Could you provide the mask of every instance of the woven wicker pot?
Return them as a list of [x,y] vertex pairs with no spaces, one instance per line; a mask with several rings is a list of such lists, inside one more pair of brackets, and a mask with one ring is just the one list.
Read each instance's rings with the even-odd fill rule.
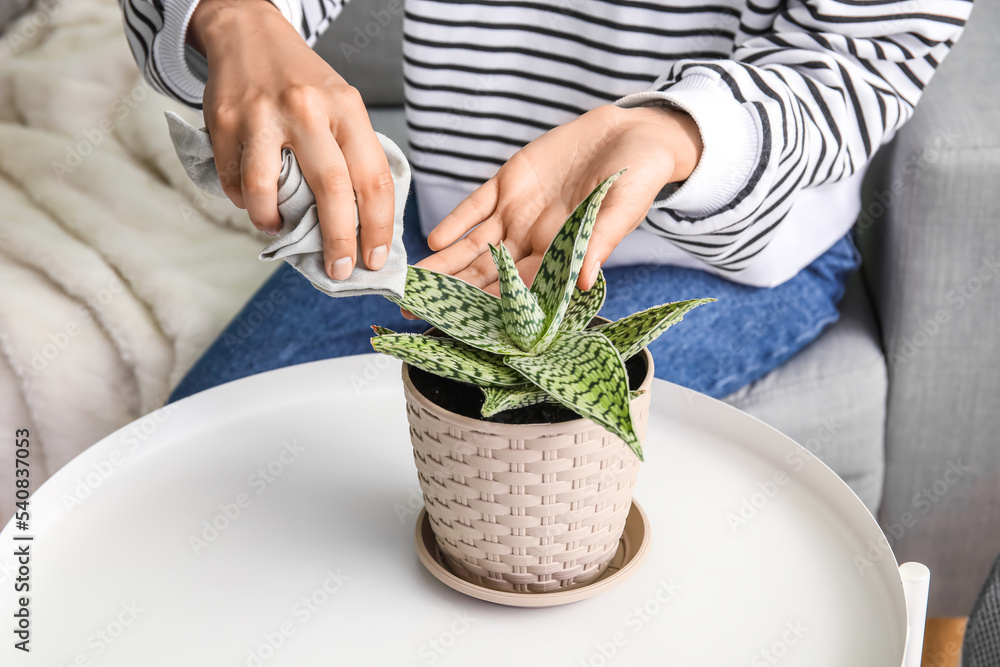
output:
[[[402,373],[412,445],[425,505],[441,553],[454,573],[476,584],[498,590],[533,593],[570,589],[590,583],[602,573],[616,553],[630,507],[640,461],[622,440],[586,418],[551,424],[503,424],[461,416],[436,405],[415,388],[404,363]],[[648,371],[640,388],[645,391],[632,401],[632,413],[639,438],[645,438],[654,365],[650,353],[641,351]]]

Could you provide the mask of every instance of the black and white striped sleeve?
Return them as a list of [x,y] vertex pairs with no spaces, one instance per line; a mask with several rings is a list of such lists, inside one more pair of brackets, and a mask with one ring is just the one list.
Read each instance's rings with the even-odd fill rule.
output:
[[[770,27],[757,31],[741,26],[751,36],[738,45],[731,60],[680,60],[649,90],[619,100],[618,105],[631,106],[665,101],[688,111],[700,127],[704,146],[701,161],[689,179],[670,196],[655,203],[644,224],[649,230],[665,236],[721,274],[733,276],[747,269],[770,241],[802,189],[833,183],[861,170],[879,146],[888,141],[910,116],[926,84],[960,35],[972,6],[971,0],[790,0]],[[795,215],[795,224],[802,224],[803,216]]]
[[[205,83],[190,67],[189,58],[195,57],[186,42],[187,27],[199,0],[120,0],[127,39],[138,66],[153,88],[189,106],[200,109]],[[270,1],[297,29],[311,46],[340,11],[343,0],[245,0],[262,2]]]

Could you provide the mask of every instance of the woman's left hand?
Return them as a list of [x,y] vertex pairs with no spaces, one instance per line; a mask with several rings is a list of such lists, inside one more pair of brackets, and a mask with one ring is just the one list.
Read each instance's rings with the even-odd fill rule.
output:
[[625,236],[640,224],[665,184],[687,180],[700,158],[702,147],[699,130],[691,117],[681,110],[663,107],[621,108],[606,104],[540,136],[513,155],[493,176],[456,207],[431,233],[427,242],[435,253],[418,264],[423,267],[452,275],[498,295],[497,273],[487,244],[504,244],[511,253],[526,284],[531,285],[545,251],[571,211],[604,179],[625,167],[629,168],[611,187],[600,210],[578,282],[580,289],[590,289],[602,264]]

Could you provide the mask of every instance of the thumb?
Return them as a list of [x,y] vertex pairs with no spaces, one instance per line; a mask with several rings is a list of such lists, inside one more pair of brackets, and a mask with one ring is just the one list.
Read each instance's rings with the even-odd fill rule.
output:
[[577,285],[581,290],[589,290],[595,283],[600,270],[618,244],[632,231],[640,225],[648,210],[648,206],[637,215],[633,206],[615,205],[615,201],[608,202],[612,193],[609,194],[599,213],[578,278]]

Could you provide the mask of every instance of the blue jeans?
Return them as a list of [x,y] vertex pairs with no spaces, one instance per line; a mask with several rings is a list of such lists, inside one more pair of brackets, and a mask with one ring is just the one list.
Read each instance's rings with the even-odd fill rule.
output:
[[[842,298],[846,277],[860,265],[860,256],[847,236],[792,279],[775,288],[757,288],[738,284],[702,271],[672,266],[644,265],[606,269],[608,297],[600,315],[613,320],[662,303],[700,297],[715,297],[719,301],[697,308],[648,347],[655,358],[655,376],[715,397],[722,397],[767,374],[795,354],[838,318],[837,302]],[[331,298],[317,290],[290,266],[284,264],[275,272],[188,373],[171,395],[170,402],[231,380],[298,363],[370,352],[370,325],[378,324],[400,332],[418,332],[427,329],[427,323],[403,319],[396,306],[379,296]],[[409,262],[414,263],[430,253],[420,232],[414,197],[410,195],[405,215],[405,239]]]

